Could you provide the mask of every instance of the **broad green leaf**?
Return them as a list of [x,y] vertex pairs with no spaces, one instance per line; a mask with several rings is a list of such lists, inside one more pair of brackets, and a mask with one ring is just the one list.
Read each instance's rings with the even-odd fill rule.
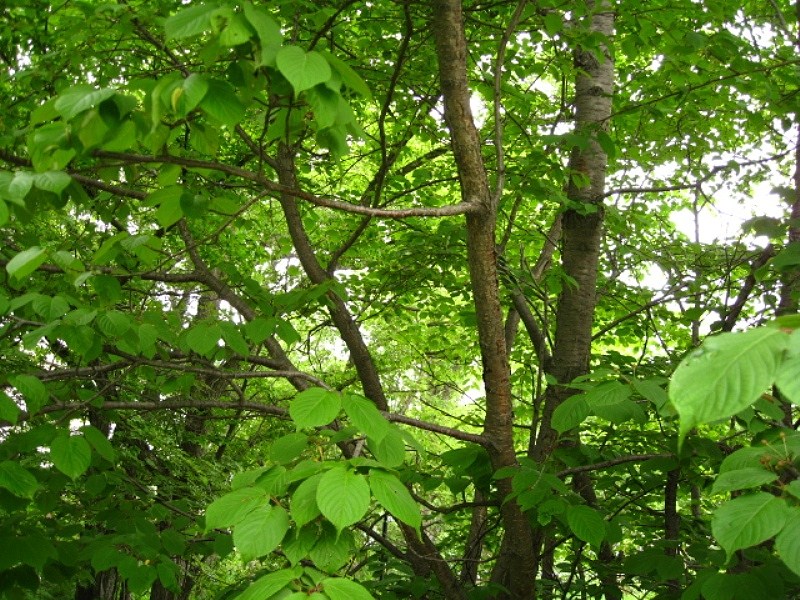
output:
[[393,474],[381,470],[371,469],[369,476],[369,485],[376,500],[396,518],[416,529],[420,528],[422,521],[419,506],[402,482]]
[[308,556],[318,539],[318,531],[316,526],[314,525],[308,527],[304,527],[298,530],[294,530],[287,536],[282,545],[282,549],[286,557],[292,565],[295,565]]
[[754,494],[738,497],[725,503],[715,510],[712,520],[712,533],[729,557],[737,550],[750,547],[762,543],[777,534],[785,525],[788,515],[787,507],[784,500],[765,492],[759,492]]
[[125,335],[131,328],[131,323],[128,315],[118,310],[109,310],[98,315],[95,320],[98,327],[108,338],[119,338]]
[[98,429],[92,426],[88,425],[81,428],[81,432],[97,454],[109,462],[116,463],[116,452],[107,437]]
[[776,481],[779,477],[776,473],[760,468],[747,468],[745,469],[734,470],[721,473],[716,479],[712,489],[712,493],[719,493],[758,487],[762,485]]
[[344,85],[368,100],[373,97],[369,88],[362,78],[345,62],[329,52],[325,51],[320,51],[329,64],[339,75]]
[[338,532],[330,523],[324,523],[316,543],[309,553],[309,557],[318,569],[330,573],[336,572],[351,559],[355,552],[354,538],[349,530]]
[[310,388],[299,393],[291,402],[289,408],[289,413],[298,428],[307,428],[327,425],[337,417],[341,408],[341,393],[334,391],[330,391],[320,388]]
[[554,410],[551,421],[551,427],[560,434],[565,432],[578,426],[591,414],[591,410],[585,398],[585,394],[576,394],[566,399]]
[[244,118],[245,111],[245,107],[239,99],[233,87],[227,82],[211,78],[208,82],[208,90],[199,104],[200,108],[217,121],[226,126],[232,128]]
[[351,394],[344,394],[342,398],[342,405],[350,421],[362,432],[375,441],[380,441],[385,437],[389,430],[389,423],[376,407],[373,402],[362,396]]
[[211,14],[218,9],[219,5],[214,3],[189,6],[182,9],[167,19],[164,24],[167,41],[168,40],[182,39],[203,33],[211,28]]
[[173,109],[181,116],[185,116],[197,107],[206,95],[209,87],[207,77],[201,74],[193,73],[186,78],[180,88],[181,92],[177,100],[173,100]]
[[248,22],[243,15],[234,13],[227,20],[227,24],[220,34],[219,41],[220,45],[225,46],[237,46],[246,43],[251,37],[253,32],[250,27]]
[[757,446],[741,448],[724,459],[719,468],[719,473],[751,468],[763,468],[763,463],[772,464],[787,457],[786,452],[773,446]]
[[96,89],[89,85],[83,84],[79,84],[68,89],[60,93],[55,103],[56,110],[61,114],[64,119],[69,120],[79,114],[96,106],[105,100],[116,94],[116,90],[110,88]]
[[54,321],[65,315],[70,309],[68,302],[63,297],[59,296],[52,297],[43,295],[39,295],[32,303],[34,310],[47,321]]
[[186,340],[191,350],[203,356],[207,356],[218,347],[218,343],[222,336],[222,331],[218,325],[210,325],[204,321],[191,327],[187,333]]
[[235,490],[217,499],[208,506],[205,516],[205,527],[206,531],[217,528],[223,528],[234,526],[241,521],[253,510],[268,503],[267,491],[262,488],[253,486]]
[[0,198],[0,228],[4,225],[9,221],[10,217],[10,213],[7,204]]
[[62,171],[48,171],[41,173],[36,173],[33,177],[33,182],[36,187],[42,190],[51,192],[59,195],[70,185],[72,178],[67,174]]
[[283,41],[283,37],[277,23],[264,11],[259,8],[255,8],[250,2],[243,3],[243,10],[245,17],[256,31],[261,45],[260,61],[262,65],[274,66],[276,55]]
[[73,480],[86,472],[90,465],[91,461],[91,449],[86,439],[82,436],[75,436],[63,434],[56,437],[52,442],[50,446],[50,459],[55,467]]
[[370,503],[370,489],[365,477],[343,467],[335,467],[323,475],[320,479],[316,494],[317,504],[323,515],[340,531],[344,528],[357,522],[366,514]]
[[285,510],[279,506],[272,506],[264,504],[252,511],[233,527],[233,541],[245,561],[264,556],[270,553],[279,545],[289,528],[289,520]]
[[296,432],[281,437],[275,440],[270,448],[270,458],[274,461],[281,464],[287,464],[298,458],[308,445],[308,436],[300,432]]
[[[775,382],[782,394],[791,402],[796,405],[800,405],[800,356],[794,356],[787,359],[780,364],[776,377]],[[790,337],[795,338],[798,330]]]
[[37,246],[33,246],[16,254],[6,265],[6,270],[11,278],[18,281],[26,277],[32,273],[46,260],[47,254],[46,250]]
[[244,328],[245,334],[250,341],[255,344],[259,344],[261,343],[274,333],[276,324],[275,319],[267,319],[259,317],[245,324]]
[[772,327],[764,327],[741,333],[726,333],[710,338],[700,347],[683,360],[674,373],[669,388],[670,399],[680,415],[681,421],[680,429],[682,437],[696,425],[729,417],[752,405],[772,384],[788,341],[788,335],[779,329]]
[[572,505],[567,508],[566,514],[567,522],[571,531],[581,540],[588,543],[594,547],[599,547],[605,536],[606,528],[605,521],[602,516],[597,510],[585,505]]
[[42,570],[49,559],[54,559],[58,557],[58,553],[50,540],[43,536],[34,532],[30,532],[18,538],[14,545],[14,551],[22,563],[32,566],[38,571]]
[[249,347],[237,326],[232,323],[226,321],[222,321],[218,324],[221,329],[222,338],[228,348],[241,355],[247,356],[251,353]]
[[630,397],[631,391],[629,386],[616,381],[600,383],[586,392],[583,397],[591,409],[612,405],[616,405],[622,403]]
[[793,507],[787,514],[786,524],[777,536],[775,542],[775,548],[778,554],[788,568],[792,570],[795,574],[800,575],[800,509]]
[[351,580],[342,578],[325,578],[320,583],[322,590],[330,600],[375,600],[370,592],[361,585]]
[[277,68],[293,87],[295,94],[299,94],[303,91],[311,88],[320,83],[327,81],[331,76],[331,70],[326,60],[318,53],[314,51],[308,52],[294,45],[286,45],[279,50],[276,57]]
[[263,576],[258,579],[253,583],[243,592],[231,600],[267,600],[279,592],[295,579],[299,577],[302,572],[301,568],[294,568],[276,571]]
[[49,395],[45,386],[36,376],[20,374],[9,377],[9,381],[22,395],[26,405],[27,410],[30,415],[35,415],[44,406],[49,403]]
[[394,426],[390,425],[388,430],[384,436],[379,440],[374,440],[368,437],[368,446],[375,457],[383,466],[390,468],[394,468],[402,465],[405,460],[406,452],[405,439],[401,432]]
[[317,489],[323,474],[321,473],[308,478],[302,482],[292,494],[290,505],[291,515],[298,528],[302,528],[306,524],[317,518],[321,513],[317,503]]
[[21,410],[17,403],[4,392],[0,389],[0,425],[4,424],[3,422],[13,425],[17,423]]
[[36,478],[26,469],[14,461],[4,461],[0,463],[0,487],[3,487],[16,496],[23,498],[32,498],[40,486]]

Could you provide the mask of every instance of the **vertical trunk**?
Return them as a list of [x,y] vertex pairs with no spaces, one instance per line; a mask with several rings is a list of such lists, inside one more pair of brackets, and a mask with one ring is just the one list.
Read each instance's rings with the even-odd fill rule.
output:
[[[603,223],[603,209],[600,203],[605,187],[607,156],[595,138],[595,133],[606,129],[611,113],[614,67],[609,48],[604,48],[605,59],[600,63],[591,52],[579,48],[575,53],[575,61],[578,71],[575,88],[576,132],[592,136],[585,150],[574,149],[570,162],[570,171],[584,176],[589,184],[579,188],[572,177],[568,189],[569,199],[582,205],[580,210],[570,208],[564,213],[562,221],[562,264],[565,274],[574,280],[574,285],[566,285],[558,301],[554,351],[548,371],[559,383],[565,384],[588,371],[591,347],[591,338],[596,300],[596,283]],[[550,426],[552,414],[556,407],[574,392],[560,384],[548,388],[542,418],[542,423],[532,455],[538,461],[545,461],[555,447],[557,434]],[[594,10],[589,30],[611,37],[614,24],[614,14],[607,2],[589,3]]]
[[[450,130],[452,146],[459,176],[463,200],[474,205],[477,210],[466,217],[467,243],[467,256],[476,314],[487,407],[483,433],[490,442],[487,447],[494,469],[516,464],[512,427],[513,419],[510,377],[497,275],[495,230],[497,207],[491,196],[480,150],[480,140],[472,118],[467,80],[466,45],[460,0],[438,0],[433,3],[433,30],[445,111],[445,119]],[[534,597],[535,576],[532,532],[528,520],[514,501],[502,504],[501,515],[506,533],[492,579],[507,589],[509,598],[522,599]],[[502,497],[510,493],[510,479],[503,479],[498,486]]]
[[[597,132],[606,130],[611,114],[614,72],[614,65],[609,47],[602,47],[604,57],[601,61],[591,52],[580,47],[574,51],[577,74],[575,86],[575,129],[577,133],[589,136],[589,144],[583,149],[574,149],[570,161],[571,178],[567,194],[573,206],[564,212],[562,220],[562,266],[566,275],[574,281],[574,285],[566,285],[558,300],[554,349],[546,370],[559,384],[549,386],[545,394],[539,429],[529,448],[530,457],[541,463],[546,462],[558,444],[558,434],[551,426],[553,411],[575,391],[563,385],[588,372],[591,353],[591,340],[596,300],[596,287],[603,228],[603,208],[600,202],[605,190],[607,155],[596,139]],[[607,0],[586,3],[590,9],[588,30],[592,33],[600,33],[610,41],[615,23],[613,9]],[[621,598],[621,592],[612,571],[599,572],[606,598]],[[589,504],[595,504],[596,498],[590,478],[586,476],[573,479],[573,486]],[[607,564],[613,561],[614,554],[609,544],[604,544],[599,553],[600,562]],[[545,531],[537,530],[535,537],[536,547],[547,547]],[[546,550],[541,560],[543,564],[551,562],[553,558]],[[570,445],[579,444],[577,439],[568,439],[561,442]],[[585,185],[577,186],[575,175],[586,181]]]

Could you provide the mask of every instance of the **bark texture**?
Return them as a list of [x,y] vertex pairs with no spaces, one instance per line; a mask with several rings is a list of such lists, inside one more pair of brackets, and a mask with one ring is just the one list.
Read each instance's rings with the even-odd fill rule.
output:
[[[466,45],[461,4],[459,0],[437,0],[433,5],[433,28],[445,114],[460,182],[463,201],[475,206],[477,211],[466,216],[467,256],[476,315],[487,407],[483,433],[489,442],[487,447],[494,469],[517,464],[512,432],[513,409],[505,333],[498,282],[495,231],[498,198],[492,198],[482,157],[480,139],[470,110],[470,94],[467,78]],[[501,514],[506,535],[491,580],[509,591],[501,597],[520,599],[534,598],[535,577],[532,532],[528,520],[514,501],[502,504]],[[502,498],[510,492],[510,479],[502,479],[498,485]]]

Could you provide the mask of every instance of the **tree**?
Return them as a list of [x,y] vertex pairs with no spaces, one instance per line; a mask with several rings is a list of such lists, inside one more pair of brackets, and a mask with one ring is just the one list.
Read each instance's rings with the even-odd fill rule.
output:
[[[13,3],[3,7],[0,148],[1,284],[0,593],[10,598],[315,598],[792,597],[800,588],[797,402],[797,208],[800,204],[796,68],[800,16],[788,2],[566,2],[281,2]],[[750,219],[739,238],[702,242],[701,215],[764,182],[776,184],[790,208]],[[696,219],[694,240],[678,229],[671,217],[684,209]],[[771,239],[758,247],[751,233]]]

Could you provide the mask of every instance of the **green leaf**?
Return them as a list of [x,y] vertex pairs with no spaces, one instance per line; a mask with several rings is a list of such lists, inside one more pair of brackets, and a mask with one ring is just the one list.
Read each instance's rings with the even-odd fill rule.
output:
[[342,578],[325,578],[320,583],[322,590],[330,600],[374,600],[374,598],[368,590],[359,584],[351,580]]
[[14,400],[9,397],[6,393],[0,390],[0,425],[4,425],[3,421],[12,425],[16,425],[21,410]]
[[289,528],[289,520],[285,510],[279,506],[262,505],[252,511],[238,523],[234,526],[233,535],[233,540],[236,547],[242,555],[243,559],[247,561],[267,555],[279,545]]
[[396,518],[402,521],[415,529],[420,529],[422,519],[419,506],[403,483],[393,474],[371,468],[369,478],[369,485],[376,500]]
[[560,434],[577,427],[581,423],[591,414],[591,410],[585,398],[585,394],[576,394],[566,399],[554,410],[551,421],[551,427]]
[[775,548],[778,554],[788,568],[792,570],[795,574],[800,575],[800,509],[794,506],[787,514],[786,524],[777,536],[775,542]]
[[776,473],[760,468],[748,468],[744,469],[734,470],[722,473],[716,478],[712,490],[712,494],[745,489],[756,487],[776,481],[779,477]]
[[405,460],[406,450],[404,437],[400,431],[395,427],[390,425],[388,430],[384,436],[379,440],[374,440],[368,437],[368,446],[375,457],[383,466],[390,468],[394,468],[402,465]]
[[85,472],[89,467],[91,463],[91,449],[85,438],[81,436],[74,436],[66,434],[60,434],[51,442],[50,449],[50,458],[57,469],[69,477],[74,480]]
[[584,398],[591,409],[619,404],[630,398],[631,390],[629,386],[616,381],[600,383],[588,391],[584,394]]
[[233,87],[227,82],[211,78],[208,82],[208,91],[198,105],[204,112],[214,119],[227,127],[232,128],[244,118],[245,112],[245,108],[239,99]]
[[315,427],[327,425],[337,417],[341,408],[341,393],[334,391],[330,391],[320,388],[310,388],[299,393],[291,402],[289,408],[289,413],[298,428]]
[[96,89],[89,85],[84,84],[80,84],[67,89],[60,93],[55,103],[55,108],[65,120],[69,120],[79,114],[96,106],[105,100],[115,95],[117,91],[110,88]]
[[283,41],[283,37],[277,23],[264,11],[255,7],[249,2],[245,2],[243,5],[244,16],[256,31],[261,45],[261,50],[260,61],[262,65],[274,66],[276,55]]
[[309,553],[309,557],[318,569],[331,573],[337,571],[350,560],[356,550],[353,537],[349,530],[338,532],[330,523],[324,523],[316,543]]
[[121,311],[113,310],[109,310],[98,315],[95,320],[98,327],[103,334],[110,338],[119,338],[125,335],[131,328],[131,324],[129,316]]
[[324,474],[320,479],[316,494],[317,504],[323,515],[340,531],[344,528],[357,522],[366,514],[370,503],[370,489],[365,477],[343,467],[336,467]]
[[[787,359],[780,364],[776,377],[775,382],[781,393],[790,401],[796,405],[800,405],[800,356],[795,356]],[[790,337],[795,337],[794,334]]]
[[295,530],[287,536],[282,545],[282,550],[292,565],[295,565],[308,556],[318,539],[318,534],[316,525]]
[[45,386],[38,378],[34,376],[21,374],[9,377],[9,381],[23,396],[29,416],[40,412],[38,411],[49,402],[49,395]]
[[342,398],[342,405],[349,419],[360,431],[376,441],[380,441],[386,436],[389,431],[389,423],[376,407],[374,403],[365,397],[353,394],[344,394]]
[[253,583],[243,592],[232,599],[234,600],[267,600],[279,592],[300,575],[303,569],[285,569],[262,576]]
[[267,319],[259,317],[245,324],[244,329],[246,337],[254,344],[260,344],[274,333],[276,324],[275,319]]
[[568,525],[573,533],[581,540],[588,543],[594,547],[599,547],[605,536],[606,528],[605,521],[602,516],[597,510],[585,505],[571,505],[567,507],[566,515]]
[[166,19],[164,26],[167,40],[181,39],[197,35],[203,33],[211,28],[211,14],[220,7],[216,3],[191,6],[180,10],[175,14]]
[[98,455],[111,463],[116,463],[116,452],[107,437],[98,429],[92,426],[88,425],[80,428],[83,435]]
[[40,486],[36,478],[27,470],[16,462],[12,461],[4,461],[0,463],[0,487],[3,487],[16,496],[23,498],[32,498]]
[[270,449],[270,458],[274,461],[280,464],[287,464],[298,458],[308,445],[308,436],[300,432],[296,432],[281,437],[275,440]]
[[725,503],[715,511],[712,520],[712,533],[729,557],[737,550],[750,547],[762,543],[775,535],[784,527],[788,514],[786,504],[782,499],[765,492],[760,492],[753,494],[736,498]]
[[263,488],[253,486],[235,490],[217,499],[208,506],[205,516],[205,527],[206,531],[217,528],[224,528],[236,525],[246,517],[252,511],[268,502],[267,493]]
[[253,32],[250,27],[248,21],[240,14],[234,14],[227,19],[227,24],[219,36],[219,42],[221,46],[237,46],[245,43],[249,41]]
[[205,97],[209,89],[208,78],[204,75],[193,73],[186,78],[183,83],[181,88],[182,92],[177,101],[173,103],[173,109],[181,116],[185,116],[195,109]]
[[785,348],[788,342],[788,335],[775,327],[764,327],[741,333],[726,333],[710,338],[700,347],[683,360],[674,373],[669,388],[669,397],[681,417],[680,429],[682,437],[695,425],[729,417],[750,406],[773,382]]
[[306,524],[317,518],[321,513],[317,503],[316,495],[318,486],[323,474],[321,473],[309,478],[302,482],[293,493],[291,497],[290,507],[292,517],[298,528],[302,528]]
[[329,64],[339,75],[344,85],[363,97],[368,100],[372,100],[372,95],[370,89],[364,81],[348,64],[326,50],[319,53],[326,59]]
[[312,51],[307,53],[302,49],[293,45],[286,45],[279,50],[276,57],[276,63],[279,71],[291,84],[296,95],[302,92],[328,80],[331,76],[331,70],[326,60],[319,53]]
[[544,17],[543,22],[546,33],[551,37],[563,30],[563,20],[561,15],[556,11],[549,11]]
[[37,246],[34,246],[16,254],[6,265],[6,270],[12,279],[19,281],[34,272],[47,258],[47,251]]
[[191,327],[187,333],[186,340],[191,350],[203,356],[207,356],[218,347],[218,343],[222,335],[221,328],[217,325],[212,325],[202,322]]
[[69,175],[61,171],[48,171],[41,173],[36,173],[33,177],[33,184],[39,189],[60,195],[70,184],[72,179]]

